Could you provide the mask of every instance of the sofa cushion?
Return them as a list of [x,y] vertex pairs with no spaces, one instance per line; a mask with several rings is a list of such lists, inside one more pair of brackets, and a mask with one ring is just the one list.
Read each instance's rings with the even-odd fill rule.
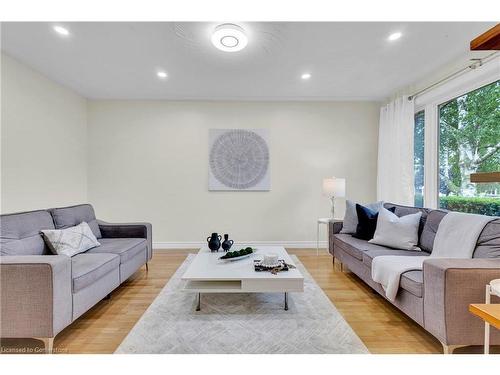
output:
[[0,253],[3,255],[42,255],[51,253],[40,234],[40,230],[50,229],[54,229],[54,224],[51,216],[49,212],[44,210],[35,211],[20,213],[0,215]]
[[414,214],[420,212],[422,212],[422,216],[427,216],[427,214],[432,210],[425,208],[416,207],[400,205],[392,203],[384,203],[384,208],[388,209],[392,208],[396,209],[394,213],[398,216],[405,216],[410,214]]
[[424,251],[430,253],[432,252],[434,240],[436,235],[437,230],[442,219],[447,213],[447,211],[441,210],[431,210],[428,214],[425,222],[424,227],[420,235],[420,248]]
[[403,256],[428,256],[429,254],[420,251],[410,250],[398,250],[385,247],[379,245],[378,249],[372,249],[364,251],[362,259],[363,262],[367,267],[371,268],[373,258],[380,256],[390,255]]
[[478,239],[476,248],[473,254],[473,258],[500,258],[500,218],[489,222],[484,228],[480,235]]
[[80,205],[58,208],[54,208],[49,210],[52,215],[55,227],[61,229],[75,226],[83,222],[87,222],[92,231],[97,239],[102,237],[95,215],[93,207],[89,204]]
[[96,254],[83,253],[77,255],[72,258],[72,268],[73,290],[74,293],[92,284],[110,272],[119,267],[120,259],[118,255],[106,253]]
[[100,241],[101,246],[91,249],[86,253],[108,253],[115,254],[120,256],[120,263],[124,263],[126,262],[140,252],[144,252],[146,258],[147,248],[147,243],[146,239],[140,238],[102,238],[98,241]]
[[334,244],[353,257],[361,261],[362,261],[364,252],[371,250],[383,249],[387,249],[387,248],[374,244],[372,244],[364,240],[359,239],[355,238],[348,234],[336,234],[334,237]]
[[[496,219],[486,224],[478,239],[476,247],[473,254],[473,258],[500,258],[500,219]],[[432,252],[434,240],[440,223],[443,217],[449,212],[444,210],[432,210],[427,217],[424,228],[420,237],[420,245],[421,249],[427,252]]]
[[419,298],[423,297],[423,271],[419,270],[415,270],[413,271],[409,271],[402,274],[400,282],[400,287],[405,290]]

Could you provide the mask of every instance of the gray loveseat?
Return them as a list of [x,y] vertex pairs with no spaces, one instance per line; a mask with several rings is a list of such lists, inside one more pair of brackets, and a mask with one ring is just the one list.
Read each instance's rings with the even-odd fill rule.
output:
[[[151,224],[143,223],[112,224],[96,220],[93,207],[88,204],[74,206],[10,214],[0,215],[0,285],[1,291],[0,338],[22,338],[31,337],[44,340],[47,351],[52,351],[53,339],[58,333],[97,303],[108,295],[142,266],[147,264],[152,256]],[[66,228],[83,222],[87,222],[101,245],[71,258],[64,255],[52,255],[40,234],[40,230]]]
[[[444,353],[451,353],[456,347],[472,345],[482,345],[484,338],[484,323],[479,319],[468,312],[469,303],[485,303],[485,287],[491,280],[500,278],[500,217],[486,225],[479,238],[472,259],[431,259],[424,261],[423,271],[410,271],[402,274],[399,291],[394,305],[436,337],[442,344]],[[381,295],[386,297],[382,287],[371,279],[371,262],[374,257],[384,255],[431,255],[435,235],[441,219],[448,213],[442,210],[409,207],[386,203],[385,208],[395,207],[395,215],[402,216],[420,211],[422,215],[419,231],[419,246],[423,252],[390,249],[355,238],[348,234],[340,234],[342,222],[330,222],[329,235],[329,250],[337,261],[341,263],[341,267],[345,266]],[[500,331],[492,329],[490,344],[495,345],[500,344]],[[500,303],[500,299],[492,297],[492,303]]]

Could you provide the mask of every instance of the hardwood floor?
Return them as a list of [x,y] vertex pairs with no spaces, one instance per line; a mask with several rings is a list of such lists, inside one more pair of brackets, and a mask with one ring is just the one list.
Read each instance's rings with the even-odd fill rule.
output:
[[[292,254],[297,255],[306,268],[372,353],[442,353],[441,343],[377,294],[351,273],[344,273],[332,266],[331,256],[324,250],[316,257],[316,249],[287,249]],[[54,352],[65,353],[113,353],[118,346],[142,315],[189,253],[195,253],[195,250],[171,250],[156,252],[149,266],[149,273],[144,267],[126,282],[114,291],[111,299],[100,302],[75,322],[56,336],[54,344]],[[23,348],[37,352],[43,344],[37,340],[21,339],[2,339],[2,353],[14,352]],[[481,352],[482,347],[456,349],[457,353],[464,352],[468,353]],[[491,352],[498,352],[495,347]]]

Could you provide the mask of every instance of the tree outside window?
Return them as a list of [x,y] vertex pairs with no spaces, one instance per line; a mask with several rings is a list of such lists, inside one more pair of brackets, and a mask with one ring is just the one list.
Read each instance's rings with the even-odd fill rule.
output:
[[470,182],[470,174],[477,172],[491,172],[500,171],[500,80],[461,96],[441,105],[439,109],[439,127],[440,131],[439,152],[439,195],[440,207],[451,210],[500,216],[500,183],[486,183],[476,184]]

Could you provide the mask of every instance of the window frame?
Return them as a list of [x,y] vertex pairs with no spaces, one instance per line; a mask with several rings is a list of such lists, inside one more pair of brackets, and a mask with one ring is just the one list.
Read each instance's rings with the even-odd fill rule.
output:
[[423,110],[425,114],[424,131],[424,194],[423,201],[424,207],[436,209],[439,208],[439,106],[468,93],[495,82],[500,79],[500,56],[498,55],[477,69],[472,69],[453,79],[433,89],[418,96],[414,100],[414,115]]
[[[417,116],[422,112],[424,117],[423,121],[424,141],[424,153],[423,157],[424,161],[423,165],[424,173],[424,179],[422,189],[423,190],[422,195],[422,207],[425,207],[424,193],[425,191],[425,134],[426,130],[425,117],[425,109],[422,109],[414,112],[414,135],[415,133],[416,122]],[[414,175],[415,173],[415,159],[414,161]],[[416,194],[416,190],[414,186],[414,195]],[[415,199],[415,195],[414,198],[414,204],[416,203]],[[415,143],[415,138],[414,140],[414,145]],[[415,151],[414,153],[414,158],[415,156]],[[415,185],[415,179],[414,181],[414,185]]]

